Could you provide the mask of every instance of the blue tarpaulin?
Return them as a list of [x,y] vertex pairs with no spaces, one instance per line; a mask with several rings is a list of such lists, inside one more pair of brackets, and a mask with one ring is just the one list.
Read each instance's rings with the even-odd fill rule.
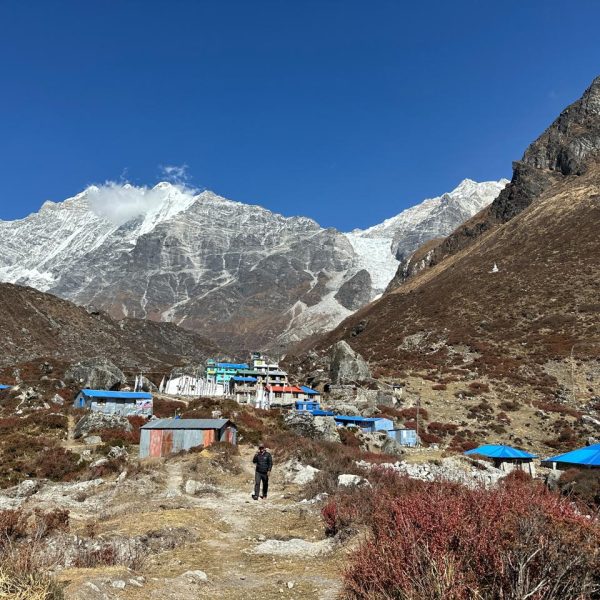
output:
[[483,445],[471,450],[464,452],[465,455],[478,455],[500,459],[529,459],[536,458],[536,455],[505,445]]
[[311,396],[316,395],[320,395],[320,392],[317,391],[307,386],[300,386],[301,390],[307,395]]
[[581,448],[559,455],[545,459],[544,462],[568,463],[568,464],[579,465],[594,467],[600,467],[600,444],[594,444],[589,446]]
[[83,389],[80,393],[87,397],[94,398],[128,399],[152,399],[152,394],[147,392],[112,391],[102,390]]

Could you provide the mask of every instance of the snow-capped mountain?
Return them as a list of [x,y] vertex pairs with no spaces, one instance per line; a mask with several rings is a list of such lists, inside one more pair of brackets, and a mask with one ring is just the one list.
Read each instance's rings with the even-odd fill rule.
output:
[[334,326],[357,309],[382,294],[398,267],[398,258],[415,250],[423,241],[446,234],[495,198],[506,181],[478,183],[466,179],[454,191],[416,206],[372,228],[345,233],[323,228],[307,217],[284,217],[263,208],[228,200],[208,191],[197,193],[166,182],[150,188],[113,184],[91,187],[62,203],[46,202],[38,212],[18,221],[0,221],[0,281],[29,285],[85,305],[101,308],[118,318],[128,316],[174,322],[208,336],[232,350],[282,346]]
[[424,243],[434,238],[447,236],[468,219],[492,202],[509,182],[507,179],[479,183],[466,178],[453,190],[438,197],[426,200],[379,224],[365,230],[355,230],[352,234],[362,238],[391,240],[393,254],[399,260],[405,259]]

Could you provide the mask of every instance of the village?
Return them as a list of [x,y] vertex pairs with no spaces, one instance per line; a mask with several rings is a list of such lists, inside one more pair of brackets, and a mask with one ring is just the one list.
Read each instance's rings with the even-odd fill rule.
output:
[[[391,440],[398,452],[392,452],[388,444],[387,453],[401,456],[405,448],[419,449],[422,445],[419,435],[419,409],[415,413],[415,428],[398,427],[393,419],[383,416],[363,416],[359,414],[345,414],[322,405],[323,392],[307,386],[291,383],[287,372],[260,352],[252,352],[250,363],[221,362],[214,359],[207,359],[204,375],[183,374],[170,377],[163,377],[157,391],[164,396],[190,399],[217,398],[232,400],[241,405],[261,410],[280,410],[292,422],[295,415],[321,420],[329,417],[336,427],[367,434],[378,434]],[[76,395],[73,407],[97,413],[127,417],[142,417],[148,421],[142,426],[138,458],[161,457],[198,447],[207,447],[217,442],[238,443],[236,422],[221,418],[221,410],[213,410],[212,419],[182,419],[177,410],[171,418],[156,418],[153,413],[153,393],[139,390],[143,384],[141,375],[135,377],[134,390],[111,390],[83,389]],[[540,457],[528,451],[503,444],[482,444],[464,451],[465,456],[483,457],[490,460],[496,468],[509,472],[516,468],[536,477],[535,463],[553,470],[573,468],[600,468],[600,445],[592,443],[569,452],[553,456]],[[0,390],[11,388],[1,384]]]

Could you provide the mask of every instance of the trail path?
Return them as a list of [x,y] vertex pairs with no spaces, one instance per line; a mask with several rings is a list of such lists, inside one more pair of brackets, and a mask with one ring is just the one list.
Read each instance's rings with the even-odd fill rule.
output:
[[[296,501],[297,488],[284,483],[282,473],[276,462],[271,480],[268,500],[252,501],[254,472],[251,460],[254,449],[241,448],[240,474],[206,472],[202,470],[209,459],[189,456],[171,458],[164,462],[163,476],[155,493],[138,492],[126,493],[127,508],[120,510],[115,506],[115,515],[104,528],[103,534],[153,535],[157,531],[182,531],[181,542],[170,549],[149,556],[145,564],[135,573],[106,568],[93,575],[80,568],[65,575],[72,583],[66,591],[66,600],[195,600],[199,598],[224,598],[235,600],[315,599],[332,600],[338,596],[345,552],[340,547],[320,556],[311,556],[311,549],[329,547],[329,541],[325,540],[318,508]],[[185,493],[185,483],[190,478],[207,487],[194,496]],[[257,554],[255,549],[262,546],[276,547],[275,553]],[[135,576],[144,577],[142,587],[129,581]],[[124,589],[114,589],[114,580],[127,582]],[[189,572],[206,573],[207,581]],[[91,582],[99,589],[97,594],[90,586]],[[194,471],[194,465],[200,465],[202,469]]]

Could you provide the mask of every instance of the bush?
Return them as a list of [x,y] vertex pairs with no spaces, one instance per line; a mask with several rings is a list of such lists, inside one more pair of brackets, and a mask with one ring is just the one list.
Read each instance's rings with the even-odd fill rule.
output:
[[429,416],[427,410],[423,408],[412,407],[406,408],[399,411],[399,417],[406,420],[415,420],[418,413],[419,419],[428,420]]
[[576,499],[590,506],[600,506],[600,471],[589,469],[579,469],[573,468],[562,473],[559,481],[559,485],[562,493],[572,496]]
[[447,388],[446,384],[440,383],[439,383],[432,386],[432,390],[441,391],[446,390]]
[[37,477],[50,479],[54,481],[64,481],[71,480],[75,474],[81,471],[83,467],[79,463],[79,456],[71,451],[58,447],[49,447],[39,454],[35,462],[35,473]]
[[468,385],[470,390],[476,394],[485,393],[489,392],[490,390],[489,385],[485,383],[479,382],[473,382]]
[[504,401],[499,404],[499,408],[505,411],[518,411],[521,407],[521,406],[518,402],[514,401]]
[[[600,582],[600,551],[597,541],[600,531],[598,520],[581,514],[576,507],[537,483],[513,476],[500,486],[490,489],[479,488],[473,489],[447,482],[398,482],[394,489],[373,490],[367,521],[371,535],[354,552],[345,573],[342,597],[348,599],[368,598],[426,600],[465,600],[473,598],[524,598],[574,600],[592,597]],[[353,514],[341,512],[338,504],[326,514],[326,528]]]
[[427,429],[428,432],[439,436],[445,436],[449,434],[455,434],[458,429],[458,425],[447,423],[436,422],[432,422],[428,424]]
[[51,577],[41,572],[25,572],[19,568],[14,568],[9,564],[4,563],[0,565],[0,597],[9,599],[20,600],[30,599],[31,600],[63,600],[64,596],[61,588]]

